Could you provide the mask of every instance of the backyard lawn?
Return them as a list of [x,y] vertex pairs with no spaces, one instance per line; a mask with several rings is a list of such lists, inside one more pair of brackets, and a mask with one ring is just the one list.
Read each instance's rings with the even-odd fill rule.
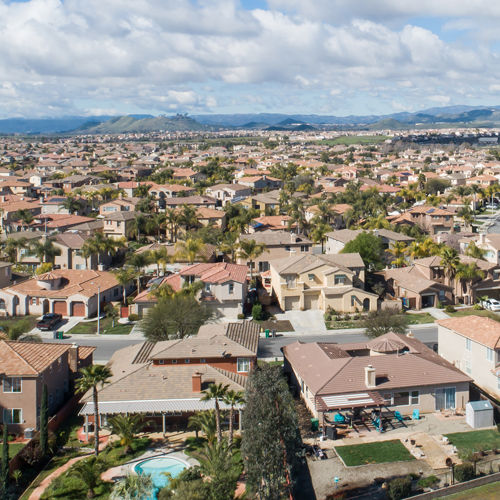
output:
[[409,461],[415,459],[401,442],[400,440],[384,441],[364,444],[341,446],[335,447],[335,451],[342,459],[346,466],[356,466],[370,464],[403,461]]
[[483,430],[455,433],[445,435],[452,444],[456,446],[459,452],[463,450],[478,451],[496,449],[500,449],[500,432],[496,429],[489,429]]
[[500,484],[499,480],[496,482],[474,488],[461,492],[450,495],[443,497],[444,499],[451,500],[495,500],[499,498]]
[[[106,317],[100,321],[100,334],[120,334],[125,335],[129,334],[132,328],[133,324],[121,324],[115,319],[115,325],[116,326],[112,327],[112,317]],[[96,334],[97,328],[97,321],[91,321],[89,322],[80,322],[70,330],[67,333],[71,335],[85,334],[87,335],[92,334]]]
[[485,310],[476,310],[472,308],[468,308],[464,309],[459,309],[453,313],[446,313],[453,317],[462,317],[471,315],[475,315],[479,316],[488,317],[496,321],[500,321],[500,315],[497,314],[491,311]]

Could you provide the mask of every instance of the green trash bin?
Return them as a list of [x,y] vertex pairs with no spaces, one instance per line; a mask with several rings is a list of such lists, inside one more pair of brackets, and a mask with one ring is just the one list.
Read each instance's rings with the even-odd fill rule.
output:
[[62,340],[63,340],[63,331],[58,331],[57,334],[57,339]]
[[265,331],[265,338],[269,338],[270,336],[270,331],[271,330],[267,329]]
[[319,430],[319,419],[315,418],[311,418],[311,429],[314,433],[315,432]]

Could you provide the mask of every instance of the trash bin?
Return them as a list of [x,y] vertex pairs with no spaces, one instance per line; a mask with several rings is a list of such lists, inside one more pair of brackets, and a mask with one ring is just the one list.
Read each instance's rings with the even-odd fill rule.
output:
[[57,339],[62,340],[63,340],[64,336],[63,338],[63,331],[58,331],[57,334]]
[[319,419],[315,418],[311,418],[311,430],[314,431],[318,431],[319,429]]
[[53,339],[58,339],[58,333],[59,332],[55,331],[53,333]]
[[272,337],[275,338],[276,336],[276,329],[273,329],[272,332]]
[[265,331],[265,338],[269,338],[270,336],[270,331],[271,330],[267,329]]

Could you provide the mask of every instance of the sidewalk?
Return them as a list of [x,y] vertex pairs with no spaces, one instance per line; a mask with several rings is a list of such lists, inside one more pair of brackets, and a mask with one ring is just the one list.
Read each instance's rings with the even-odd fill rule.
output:
[[434,307],[429,307],[418,311],[412,311],[412,314],[427,313],[428,313],[436,319],[438,320],[441,319],[447,319],[451,317],[441,309]]

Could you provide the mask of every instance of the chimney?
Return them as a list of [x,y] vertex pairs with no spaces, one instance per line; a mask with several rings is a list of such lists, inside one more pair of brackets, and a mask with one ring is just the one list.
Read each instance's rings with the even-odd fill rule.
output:
[[375,369],[372,365],[368,365],[365,369],[365,384],[367,388],[375,388],[376,386],[376,373]]
[[195,393],[201,393],[201,373],[197,372],[195,372],[192,376],[192,391]]
[[68,358],[70,371],[74,373],[75,375],[78,371],[78,367],[79,349],[78,345],[74,344],[72,344],[68,352]]
[[291,232],[290,233],[290,239],[291,243],[296,243],[296,241],[297,237],[295,233]]

